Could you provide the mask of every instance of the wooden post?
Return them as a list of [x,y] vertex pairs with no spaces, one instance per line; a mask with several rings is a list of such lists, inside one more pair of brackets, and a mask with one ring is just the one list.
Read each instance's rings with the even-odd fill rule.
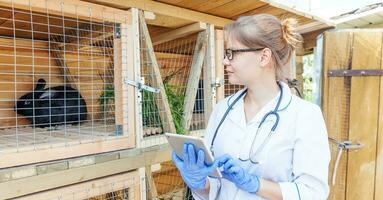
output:
[[[340,115],[339,112],[344,114],[349,112],[349,88],[348,81],[343,78],[331,78],[326,75],[329,70],[340,69],[347,69],[348,63],[352,56],[352,34],[344,32],[335,32],[333,33],[325,33],[323,49],[324,70],[322,99],[324,116],[328,130],[328,136],[338,140],[348,140],[348,133],[349,129],[348,124],[348,116]],[[338,167],[335,186],[331,186],[329,198],[331,200],[344,200],[345,198],[346,177],[348,153],[344,153]],[[336,145],[332,143],[330,143],[332,158],[336,158],[338,149]],[[332,178],[335,161],[335,159],[332,159],[330,165],[330,178]]]
[[220,87],[216,87],[216,102],[217,102],[224,99],[224,67],[222,63],[223,62],[224,48],[223,31],[221,30],[215,30],[215,63],[216,71],[215,69],[216,75],[216,83],[220,83]]
[[208,122],[211,113],[214,105],[216,101],[215,91],[212,86],[213,80],[212,80],[215,75],[215,42],[214,29],[214,25],[210,24],[208,24],[206,32],[207,32],[207,38],[208,42],[205,60],[204,75],[203,73],[204,81],[203,80],[204,88],[204,112],[205,122]]
[[[379,115],[378,128],[377,149],[377,154],[376,158],[377,158],[376,162],[375,187],[375,198],[376,200],[381,199],[383,199],[383,190],[380,188],[383,188],[383,76],[381,76],[380,79],[380,90]],[[383,63],[381,63],[380,69],[383,70]],[[382,59],[383,57],[383,51],[382,53]]]
[[192,119],[193,113],[193,109],[197,92],[199,80],[201,73],[206,50],[207,43],[206,32],[202,32],[198,34],[198,36],[197,41],[194,50],[193,54],[193,58],[190,73],[188,79],[187,86],[185,94],[184,106],[183,115],[183,127],[186,133],[189,131],[190,125]]
[[147,186],[148,191],[149,189],[147,198],[150,199],[156,199],[157,195],[158,197],[156,186],[153,178],[152,175],[151,165],[147,165],[149,166],[145,166],[145,171],[146,181],[148,188]]
[[149,58],[152,64],[154,74],[153,87],[159,88],[160,90],[160,97],[162,98],[156,98],[156,102],[158,107],[160,111],[159,113],[162,123],[165,132],[170,132],[174,133],[176,132],[175,125],[174,125],[168,100],[163,83],[158,63],[157,62],[153,47],[147,26],[142,12],[140,10],[139,15],[139,19],[140,25],[143,31],[142,33],[144,38],[145,38],[145,45],[147,49]]
[[[364,77],[352,77],[351,82],[350,111],[350,120],[349,141],[358,142],[365,144],[363,148],[357,151],[350,151],[348,159],[347,181],[346,192],[346,199],[374,199],[374,190],[376,166],[377,134],[378,127],[379,101],[379,94],[380,78],[376,76]],[[359,32],[354,33],[353,46],[352,69],[380,69],[382,52],[382,32]]]

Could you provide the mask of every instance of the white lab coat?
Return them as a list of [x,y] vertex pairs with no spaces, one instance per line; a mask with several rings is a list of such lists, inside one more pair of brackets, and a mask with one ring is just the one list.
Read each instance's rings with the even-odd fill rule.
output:
[[[280,118],[278,126],[275,133],[261,151],[255,157],[260,163],[256,165],[249,162],[241,162],[242,167],[246,168],[249,172],[257,175],[262,178],[272,181],[277,182],[280,186],[284,200],[295,200],[326,199],[329,193],[328,180],[328,167],[330,159],[330,153],[326,128],[320,108],[316,105],[303,100],[292,94],[287,84],[282,83],[283,89],[283,97],[281,102],[280,109],[285,109],[279,112]],[[262,108],[250,122],[246,123],[244,108],[243,97],[237,102],[220,128],[214,143],[214,155],[216,158],[225,154],[229,154],[234,158],[248,158],[249,152],[258,126],[264,115],[275,108],[279,94]],[[219,181],[218,179],[209,177],[210,187],[209,193],[201,191],[192,191],[195,200],[213,199],[230,200],[247,200],[264,199],[258,196],[239,189],[231,182],[224,178]],[[244,90],[241,90],[232,97],[227,98],[217,104],[213,111],[208,124],[204,140],[208,147],[210,147],[212,138],[218,125],[229,105]],[[262,127],[253,147],[255,152],[271,130],[275,117],[269,117]],[[221,186],[219,195],[217,197],[217,192]]]

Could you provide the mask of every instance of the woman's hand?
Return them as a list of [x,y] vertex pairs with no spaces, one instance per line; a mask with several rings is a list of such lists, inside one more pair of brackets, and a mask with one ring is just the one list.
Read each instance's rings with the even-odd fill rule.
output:
[[249,173],[239,165],[238,161],[233,159],[230,155],[225,154],[217,159],[218,163],[222,163],[223,165],[223,169],[222,173],[223,177],[234,183],[237,187],[241,189],[250,193],[257,193],[260,187],[260,183],[259,178],[255,175]]
[[198,189],[205,189],[207,176],[215,170],[218,166],[218,162],[215,162],[211,165],[206,165],[204,161],[205,159],[205,154],[202,149],[198,151],[197,156],[196,153],[195,148],[193,144],[187,144],[185,143],[183,147],[183,155],[181,160],[173,151],[172,157],[173,161],[180,172],[183,179],[186,184],[193,190]]

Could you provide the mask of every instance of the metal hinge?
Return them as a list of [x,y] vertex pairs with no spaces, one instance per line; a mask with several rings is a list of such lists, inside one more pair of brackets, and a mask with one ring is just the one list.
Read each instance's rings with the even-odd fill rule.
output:
[[214,79],[216,80],[211,84],[211,87],[215,88],[220,87],[223,85],[223,80],[221,80],[218,78]]
[[342,155],[343,150],[358,150],[364,147],[364,145],[360,143],[353,144],[351,141],[339,141],[333,138],[330,138],[329,136],[329,140],[333,142],[337,145],[338,151],[337,156],[334,167],[333,171],[332,180],[332,185],[335,185],[336,177],[337,173],[337,169]]
[[368,69],[364,70],[358,70],[354,69],[356,70],[329,70],[328,73],[328,77],[338,77],[355,76],[383,76],[383,70],[377,69],[378,70],[373,69],[369,70]]
[[141,90],[145,90],[153,93],[159,93],[160,91],[160,89],[158,88],[156,88],[143,84],[144,81],[143,80],[141,81],[133,81],[126,78],[124,79],[124,83],[131,85],[135,87],[137,87],[137,89],[141,91]]

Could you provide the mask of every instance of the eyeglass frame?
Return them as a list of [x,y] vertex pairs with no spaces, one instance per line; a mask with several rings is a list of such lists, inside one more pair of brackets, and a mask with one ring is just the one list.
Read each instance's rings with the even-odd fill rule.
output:
[[[229,60],[233,60],[234,56],[235,53],[240,52],[252,52],[262,50],[266,48],[264,47],[260,48],[255,48],[239,49],[225,49],[224,56],[224,58],[227,58]],[[230,57],[227,55],[231,55]]]

